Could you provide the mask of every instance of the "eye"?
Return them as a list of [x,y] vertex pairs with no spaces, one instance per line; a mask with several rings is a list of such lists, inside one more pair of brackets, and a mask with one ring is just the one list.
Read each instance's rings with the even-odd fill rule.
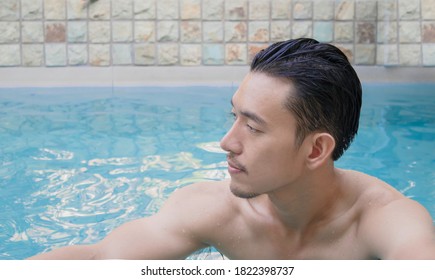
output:
[[255,133],[260,133],[261,131],[254,128],[248,124],[245,125],[248,127],[248,128],[250,132]]
[[237,119],[237,115],[233,112],[230,112],[230,114],[235,121]]

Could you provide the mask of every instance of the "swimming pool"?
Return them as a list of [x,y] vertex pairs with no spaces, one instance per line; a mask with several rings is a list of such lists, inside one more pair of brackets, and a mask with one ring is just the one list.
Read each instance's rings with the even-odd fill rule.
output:
[[[155,213],[167,197],[176,189],[197,181],[228,178],[225,154],[219,149],[219,141],[231,124],[230,99],[236,87],[139,87],[135,88],[30,88],[0,89],[0,259],[22,259],[57,246],[98,241],[115,227],[127,221]],[[435,129],[435,84],[408,85],[365,84],[363,106],[359,135],[350,148],[336,164],[340,167],[359,170],[381,178],[394,186],[406,195],[419,201],[435,216],[435,157],[433,153]]]

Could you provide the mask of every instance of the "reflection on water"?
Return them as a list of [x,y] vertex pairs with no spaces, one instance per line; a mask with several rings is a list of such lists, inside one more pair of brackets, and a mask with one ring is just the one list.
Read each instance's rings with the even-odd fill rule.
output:
[[191,88],[181,95],[172,89],[163,96],[167,89],[145,89],[134,89],[130,92],[113,93],[109,90],[102,91],[91,89],[64,94],[49,89],[41,94],[5,92],[0,93],[0,259],[20,259],[63,245],[95,242],[107,235],[113,228],[130,220],[154,214],[174,190],[189,184],[206,180],[219,180],[227,177],[225,156],[220,149],[218,141],[224,135],[232,88],[214,89],[195,88],[196,93],[191,93]]
[[[227,178],[226,161],[205,165],[190,152],[181,152],[171,155],[154,155],[141,158],[126,157],[116,158],[99,158],[81,162],[83,166],[70,169],[55,169],[33,170],[33,179],[40,187],[21,202],[30,209],[36,205],[44,205],[44,211],[27,216],[28,228],[22,233],[15,232],[10,241],[23,241],[31,239],[38,244],[55,244],[56,246],[77,243],[85,243],[98,241],[117,225],[124,221],[149,215],[156,212],[174,189],[193,183],[206,180],[215,180]],[[35,161],[57,161],[70,160],[74,158],[74,153],[66,151],[58,151],[42,148],[41,153],[48,153],[52,158],[45,155],[32,157]],[[197,147],[208,152],[221,152],[216,147],[215,142],[198,144]],[[180,177],[170,180],[164,178],[173,176],[180,173]],[[106,170],[105,174],[100,173],[102,169]]]
[[[53,246],[60,246],[79,243],[91,243],[99,240],[116,226],[129,220],[146,216],[155,213],[173,190],[189,184],[206,180],[219,180],[228,178],[225,156],[220,156],[221,160],[214,163],[205,164],[191,152],[181,152],[170,155],[153,155],[142,157],[123,157],[97,158],[76,162],[73,168],[53,168],[59,165],[68,165],[75,157],[74,152],[44,148],[40,148],[35,155],[31,155],[32,166],[47,166],[43,169],[27,170],[27,176],[33,180],[32,185],[37,186],[25,196],[16,196],[17,202],[28,210],[25,217],[26,228],[20,229],[14,220],[6,219],[1,222],[1,238],[8,243],[31,243],[41,244],[44,248],[49,249]],[[208,153],[222,154],[218,142],[208,142],[195,145],[198,149]],[[3,258],[14,258],[13,252],[3,252]]]

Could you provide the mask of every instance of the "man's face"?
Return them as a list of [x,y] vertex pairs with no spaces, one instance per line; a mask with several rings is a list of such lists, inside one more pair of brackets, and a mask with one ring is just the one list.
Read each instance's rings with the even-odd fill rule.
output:
[[221,141],[221,147],[228,152],[228,170],[231,176],[231,190],[236,196],[248,198],[279,189],[293,183],[301,172],[304,160],[303,153],[295,144],[296,120],[285,106],[288,95],[294,93],[294,88],[289,81],[271,77],[261,73],[249,73],[242,82],[241,86],[234,95],[232,99],[233,111],[235,120],[231,128]]

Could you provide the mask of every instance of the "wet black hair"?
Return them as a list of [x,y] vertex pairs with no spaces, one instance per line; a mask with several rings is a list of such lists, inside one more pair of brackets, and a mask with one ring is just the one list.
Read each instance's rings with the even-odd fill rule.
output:
[[334,161],[340,158],[344,152],[350,145],[358,131],[362,97],[362,90],[359,78],[344,53],[339,49],[331,44],[321,43],[313,39],[301,38],[275,43],[261,51],[255,56],[251,64],[251,72],[263,73],[272,77],[289,79],[296,91],[289,94],[285,105],[295,117],[297,121],[297,144],[301,145],[306,136],[310,133],[318,131],[326,132],[332,135],[336,143],[332,156]]

